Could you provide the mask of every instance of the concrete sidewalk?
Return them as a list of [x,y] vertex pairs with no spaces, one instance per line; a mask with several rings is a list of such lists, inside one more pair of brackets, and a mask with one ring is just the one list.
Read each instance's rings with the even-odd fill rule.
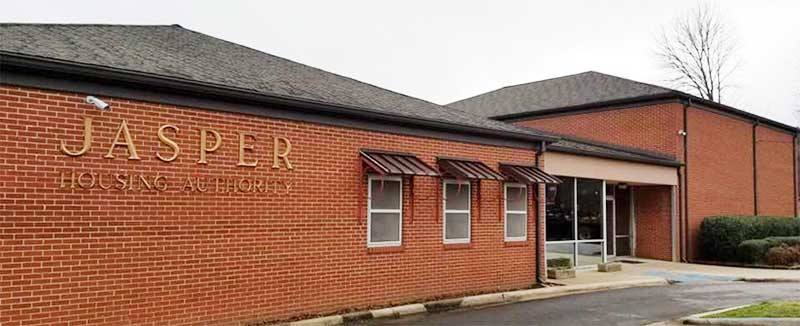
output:
[[630,258],[624,257],[616,260],[642,262],[638,264],[622,262],[622,272],[603,273],[592,270],[579,271],[575,279],[553,280],[551,282],[567,285],[589,284],[601,282],[613,282],[623,280],[642,280],[665,279],[682,283],[708,281],[789,281],[800,282],[800,270],[784,270],[749,268],[671,262],[637,258]]

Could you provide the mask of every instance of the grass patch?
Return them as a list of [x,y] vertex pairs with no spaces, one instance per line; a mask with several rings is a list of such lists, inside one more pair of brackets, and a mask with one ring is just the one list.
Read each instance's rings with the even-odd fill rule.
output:
[[741,308],[713,315],[705,316],[702,318],[800,318],[800,301],[767,301],[759,304]]

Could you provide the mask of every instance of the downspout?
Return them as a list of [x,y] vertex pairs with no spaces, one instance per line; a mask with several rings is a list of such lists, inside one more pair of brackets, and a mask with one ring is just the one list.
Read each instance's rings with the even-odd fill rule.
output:
[[798,169],[797,151],[798,135],[796,131],[795,134],[793,144],[793,162],[794,192],[794,215],[798,218],[798,203],[800,200],[798,197]]
[[[540,188],[541,188],[540,184],[536,184],[535,194],[536,198],[535,228],[536,232],[535,259],[536,282],[543,285],[546,281],[542,279],[541,272],[541,246],[544,242],[541,232],[540,212],[541,208],[539,205],[544,205],[544,202],[541,197]],[[540,158],[546,151],[546,143],[541,141],[539,149],[535,152],[535,166],[543,170],[545,169],[540,164]]]
[[691,105],[691,97],[684,103],[683,110],[683,160],[684,166],[682,199],[683,215],[681,220],[682,228],[682,241],[681,245],[682,249],[682,262],[689,262],[689,259],[691,240],[689,228],[689,205],[688,201],[689,185],[688,179],[689,180],[688,137],[688,110]]
[[679,167],[677,170],[678,184],[679,182],[678,191],[678,199],[680,204],[678,206],[679,213],[678,220],[678,231],[679,261],[686,262],[685,241],[685,230],[683,220],[684,222],[684,199],[683,195],[684,191],[684,183],[682,169],[684,167]]
[[754,209],[754,215],[757,216],[759,215],[758,204],[758,189],[757,166],[757,129],[760,123],[757,118],[753,124],[752,133],[752,141],[753,179],[753,187],[754,201],[753,205]]

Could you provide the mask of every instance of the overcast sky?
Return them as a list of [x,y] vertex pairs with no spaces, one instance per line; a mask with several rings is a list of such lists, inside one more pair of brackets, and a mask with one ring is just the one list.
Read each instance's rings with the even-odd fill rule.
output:
[[[654,58],[654,39],[664,25],[680,14],[697,5],[697,0],[671,1],[408,1],[233,1],[45,1],[26,0],[4,2],[0,22],[15,22],[150,24],[175,24],[406,94],[443,104],[506,86],[592,70],[664,86],[665,75]],[[742,67],[735,76],[736,87],[723,98],[724,103],[792,125],[800,122],[793,112],[800,106],[800,1],[726,1],[716,4],[737,34]]]

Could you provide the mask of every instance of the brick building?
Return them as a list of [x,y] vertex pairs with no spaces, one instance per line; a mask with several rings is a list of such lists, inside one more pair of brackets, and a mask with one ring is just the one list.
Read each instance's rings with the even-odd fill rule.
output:
[[[0,24],[0,269],[0,323],[5,326],[82,324],[99,325],[244,325],[457,295],[527,287],[543,280],[545,259],[568,256],[576,265],[591,266],[616,254],[671,259],[677,256],[676,231],[680,158],[668,153],[525,128],[417,99],[176,26]],[[545,232],[551,224],[563,226],[546,234],[560,239],[545,246]],[[782,209],[765,198],[762,209]]]
[[[728,214],[747,215],[797,216],[797,128],[677,91],[595,72],[585,73],[507,87],[453,103],[449,106],[504,122],[563,135],[623,146],[663,155],[681,162],[678,205],[680,213],[679,223],[672,226],[678,237],[681,259],[699,259],[698,236],[700,222],[707,216]],[[662,219],[638,239],[668,236],[670,229],[669,222]],[[668,258],[664,249],[650,248],[646,251],[657,250],[651,257]],[[650,189],[641,196],[658,196]]]

